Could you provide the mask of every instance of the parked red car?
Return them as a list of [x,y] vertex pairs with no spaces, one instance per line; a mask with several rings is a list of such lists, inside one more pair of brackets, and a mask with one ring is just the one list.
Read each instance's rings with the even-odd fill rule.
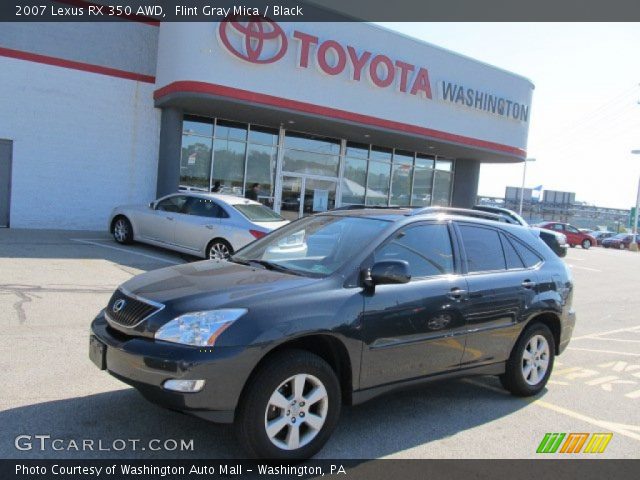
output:
[[579,245],[588,250],[591,246],[597,245],[597,241],[592,235],[582,232],[577,228],[569,224],[556,222],[543,222],[537,225],[537,226],[559,232],[565,235],[567,239],[567,243],[572,247]]

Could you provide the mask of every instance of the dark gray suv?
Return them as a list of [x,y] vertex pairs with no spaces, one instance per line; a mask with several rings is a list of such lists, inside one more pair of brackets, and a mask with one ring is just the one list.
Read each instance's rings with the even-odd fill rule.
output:
[[561,354],[569,342],[575,321],[572,303],[573,284],[568,268],[531,229],[498,221],[494,215],[471,211],[397,208],[345,210],[306,217],[281,228],[241,249],[227,261],[203,261],[152,271],[133,278],[119,288],[91,325],[90,357],[99,368],[136,387],[148,400],[215,422],[234,422],[240,441],[250,456],[289,459],[308,458],[320,450],[336,426],[342,404],[357,404],[394,389],[443,378],[470,375],[498,375],[505,388],[517,396],[533,396],[546,386],[556,355]]

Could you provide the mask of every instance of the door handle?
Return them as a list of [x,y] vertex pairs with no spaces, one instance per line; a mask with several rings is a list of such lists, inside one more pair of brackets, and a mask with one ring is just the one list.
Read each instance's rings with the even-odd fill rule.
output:
[[452,288],[448,294],[447,293],[447,297],[451,299],[456,301],[460,301],[464,296],[466,294],[466,290],[458,288]]
[[167,220],[173,221],[174,218],[169,216],[165,217]]
[[212,230],[214,227],[214,225],[209,224],[204,226],[207,227],[205,228]]
[[526,289],[531,289],[535,287],[537,283],[527,279],[522,282],[521,286]]

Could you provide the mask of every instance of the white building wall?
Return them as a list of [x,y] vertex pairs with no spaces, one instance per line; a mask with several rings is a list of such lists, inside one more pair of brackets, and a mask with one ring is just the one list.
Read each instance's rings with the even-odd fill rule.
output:
[[80,229],[104,230],[111,210],[114,206],[129,203],[146,203],[155,196],[160,122],[160,110],[153,107],[153,84],[139,82],[8,58],[0,58],[0,137],[14,141],[10,222],[13,228]]

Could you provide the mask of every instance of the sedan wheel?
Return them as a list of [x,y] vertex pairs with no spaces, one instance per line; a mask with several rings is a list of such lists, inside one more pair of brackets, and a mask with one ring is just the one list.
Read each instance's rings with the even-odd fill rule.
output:
[[131,243],[133,240],[133,233],[131,224],[127,218],[123,217],[119,217],[116,221],[113,228],[113,234],[114,238],[118,243],[125,244]]
[[213,242],[209,245],[208,252],[208,258],[214,260],[226,260],[232,255],[232,250],[230,246],[224,241],[219,240]]
[[625,247],[624,243],[620,243],[619,245],[619,249],[621,249],[621,250],[625,249]]
[[583,249],[589,249],[591,247],[592,243],[590,240],[586,239],[584,239],[581,245]]

